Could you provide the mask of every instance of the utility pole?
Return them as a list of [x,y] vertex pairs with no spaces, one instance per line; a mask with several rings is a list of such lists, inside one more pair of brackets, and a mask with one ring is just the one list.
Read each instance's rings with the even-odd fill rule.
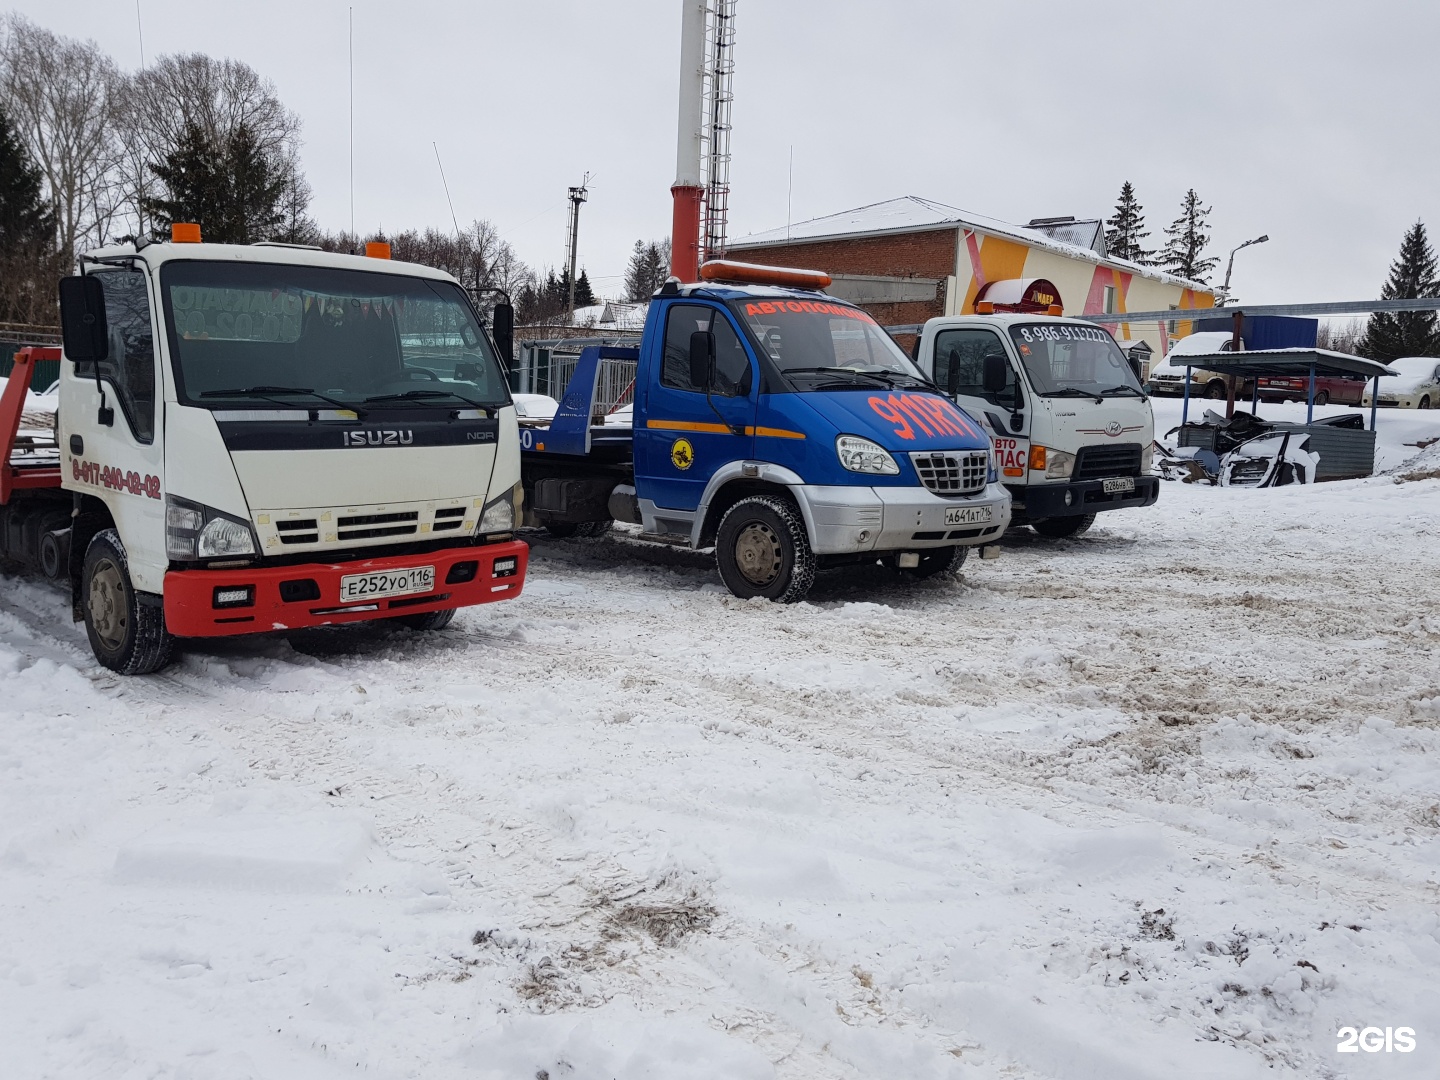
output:
[[591,176],[587,171],[580,186],[568,188],[568,197],[571,205],[570,214],[567,257],[568,263],[568,315],[573,319],[575,308],[576,274],[578,239],[578,227],[580,207],[588,198],[588,182]]

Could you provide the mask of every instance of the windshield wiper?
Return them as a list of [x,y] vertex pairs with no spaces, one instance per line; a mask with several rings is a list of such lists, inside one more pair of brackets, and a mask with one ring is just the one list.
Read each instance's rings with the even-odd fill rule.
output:
[[267,385],[251,386],[253,387],[205,391],[198,394],[199,398],[242,397],[260,397],[275,400],[281,396],[300,395],[308,395],[333,405],[338,409],[355,412],[360,412],[354,405],[346,403],[310,388],[291,387]]
[[1066,387],[1064,388],[1043,393],[1039,396],[1046,397],[1069,396],[1080,396],[1091,397],[1098,403],[1103,403],[1104,398],[1092,391],[1086,391],[1076,387]]
[[1132,386],[1126,385],[1119,385],[1099,392],[1103,395],[1109,395],[1130,394],[1144,398],[1148,396],[1143,391]]
[[785,374],[835,374],[849,376],[858,376],[871,379],[892,390],[897,385],[890,376],[885,374],[841,367],[825,366],[809,367],[793,368],[785,369]]
[[424,401],[430,399],[442,397],[449,397],[463,402],[476,409],[485,410],[495,407],[478,401],[450,390],[434,390],[419,389],[398,393],[369,396],[363,399],[366,404],[387,401]]

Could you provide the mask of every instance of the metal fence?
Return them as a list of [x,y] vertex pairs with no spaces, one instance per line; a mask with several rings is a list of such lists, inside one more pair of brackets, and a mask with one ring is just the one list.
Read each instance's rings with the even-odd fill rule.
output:
[[[638,343],[639,334],[618,334],[604,337],[517,342],[517,364],[510,377],[513,392],[543,394],[561,400],[577,365],[581,351],[588,346],[634,345]],[[606,358],[600,362],[595,401],[595,412],[604,415],[633,402],[637,362]]]

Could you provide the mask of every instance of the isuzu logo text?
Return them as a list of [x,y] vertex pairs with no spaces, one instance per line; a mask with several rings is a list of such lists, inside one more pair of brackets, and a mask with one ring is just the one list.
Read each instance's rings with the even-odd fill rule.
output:
[[408,445],[413,444],[413,431],[409,430],[390,429],[386,430],[353,430],[342,433],[342,446],[385,446]]

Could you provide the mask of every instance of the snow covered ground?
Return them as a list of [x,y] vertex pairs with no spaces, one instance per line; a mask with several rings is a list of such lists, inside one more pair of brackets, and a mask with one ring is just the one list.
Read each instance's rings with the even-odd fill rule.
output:
[[[56,590],[9,577],[0,592],[0,1074],[23,1078],[667,1078],[919,1078],[1434,1077],[1440,1070],[1440,444],[1399,476],[1263,492],[1166,484],[1158,507],[1110,514],[1077,542],[1009,541],[1000,561],[968,564],[963,581],[905,586],[875,570],[823,577],[808,603],[788,608],[731,599],[705,557],[626,539],[535,541],[530,581],[520,600],[468,611],[435,636],[372,627],[202,646],[163,675],[123,681],[97,669]],[[1415,1051],[1336,1054],[1338,1028],[1414,1027]],[[1440,432],[1440,414],[1381,414],[1387,461],[1417,454],[1401,436]]]

